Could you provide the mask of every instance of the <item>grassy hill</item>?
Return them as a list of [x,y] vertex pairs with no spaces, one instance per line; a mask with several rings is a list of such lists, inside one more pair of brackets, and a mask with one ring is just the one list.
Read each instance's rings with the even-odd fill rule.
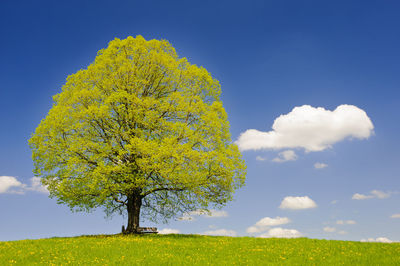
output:
[[306,264],[317,265],[344,265],[400,265],[400,243],[365,243],[346,241],[339,241],[317,240],[304,238],[294,239],[266,239],[246,237],[220,237],[189,235],[147,235],[133,236],[111,235],[99,235],[64,238],[57,238],[0,242],[0,265],[97,265],[208,265],[255,265],[288,264],[302,265]]

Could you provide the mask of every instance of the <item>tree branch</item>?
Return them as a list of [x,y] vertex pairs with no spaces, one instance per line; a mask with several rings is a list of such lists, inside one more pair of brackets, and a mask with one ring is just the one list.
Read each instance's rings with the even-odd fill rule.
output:
[[158,187],[160,188],[155,188],[148,191],[143,194],[142,196],[145,197],[148,195],[158,191],[183,191],[187,189],[185,188],[176,188],[162,187]]
[[127,203],[118,199],[116,196],[112,195],[114,201],[117,201],[115,202],[120,203],[124,205],[127,205]]

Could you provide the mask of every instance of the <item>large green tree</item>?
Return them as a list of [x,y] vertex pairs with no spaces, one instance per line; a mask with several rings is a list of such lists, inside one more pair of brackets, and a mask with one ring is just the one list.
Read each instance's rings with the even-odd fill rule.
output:
[[180,58],[167,40],[146,40],[140,36],[123,40],[117,39],[110,42],[108,48],[99,51],[95,61],[85,69],[69,76],[60,93],[54,96],[54,103],[47,116],[41,122],[29,141],[33,154],[35,176],[42,177],[42,184],[47,185],[51,197],[56,197],[59,203],[67,204],[72,210],[86,211],[103,206],[108,215],[115,212],[128,214],[127,233],[138,233],[140,216],[156,222],[161,218],[166,221],[170,218],[192,210],[222,206],[231,199],[234,190],[243,185],[245,178],[245,164],[237,147],[231,140],[227,115],[219,98],[221,90],[219,82],[210,75],[206,69],[190,64],[186,58]]

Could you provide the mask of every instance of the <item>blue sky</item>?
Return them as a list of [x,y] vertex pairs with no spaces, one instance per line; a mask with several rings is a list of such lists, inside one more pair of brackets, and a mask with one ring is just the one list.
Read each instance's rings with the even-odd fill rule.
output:
[[[280,140],[249,137],[258,150],[244,148],[242,153],[248,168],[246,185],[236,192],[234,201],[211,217],[192,214],[192,220],[183,219],[156,225],[159,229],[172,229],[184,233],[203,233],[245,236],[304,236],[312,238],[355,240],[367,239],[400,241],[399,123],[400,85],[400,20],[398,13],[400,6],[396,1],[211,1],[47,1],[2,1],[0,8],[1,59],[0,68],[0,118],[2,129],[0,133],[0,240],[10,240],[87,234],[118,233],[125,221],[121,216],[106,220],[101,210],[90,213],[73,213],[66,207],[47,197],[32,177],[33,166],[27,140],[52,106],[52,95],[59,93],[66,77],[93,62],[98,50],[105,48],[111,39],[140,35],[148,39],[168,39],[180,54],[191,62],[205,67],[222,84],[222,99],[230,120],[233,142],[251,128],[263,133],[271,131],[275,120],[281,115],[293,121],[290,134]],[[338,114],[333,111],[340,105],[349,105],[355,116],[354,122],[348,122],[349,113]],[[315,136],[303,128],[305,121],[312,121]],[[319,151],[312,150],[311,145],[322,145]],[[302,112],[303,116],[296,116],[295,107]],[[342,121],[337,128],[332,121]],[[145,221],[141,225],[155,225]],[[324,168],[315,168],[316,162]]]

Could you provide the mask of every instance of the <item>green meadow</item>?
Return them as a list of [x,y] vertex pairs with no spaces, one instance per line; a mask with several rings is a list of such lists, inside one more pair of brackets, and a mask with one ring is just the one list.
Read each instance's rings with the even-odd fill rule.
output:
[[400,243],[366,243],[347,241],[317,240],[304,238],[290,239],[239,237],[222,237],[191,235],[99,235],[64,238],[57,238],[0,242],[0,265],[7,265],[272,265],[289,264],[300,265],[400,265]]

